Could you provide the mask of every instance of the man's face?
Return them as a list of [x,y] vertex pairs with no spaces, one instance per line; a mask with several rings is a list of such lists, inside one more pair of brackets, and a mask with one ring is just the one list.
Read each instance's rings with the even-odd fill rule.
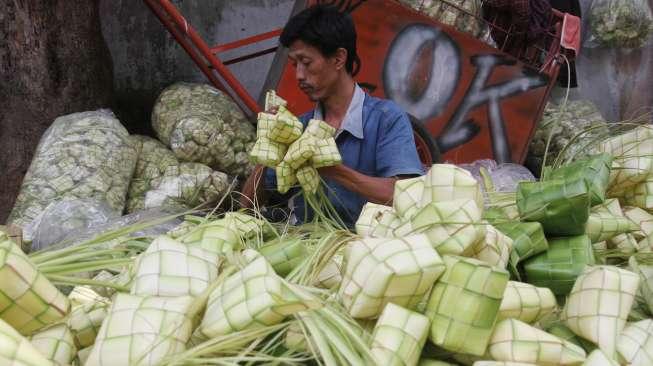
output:
[[296,77],[300,88],[313,102],[323,100],[331,94],[339,73],[335,57],[325,57],[317,48],[307,44],[301,40],[297,40],[290,45],[288,57],[290,62],[295,68]]

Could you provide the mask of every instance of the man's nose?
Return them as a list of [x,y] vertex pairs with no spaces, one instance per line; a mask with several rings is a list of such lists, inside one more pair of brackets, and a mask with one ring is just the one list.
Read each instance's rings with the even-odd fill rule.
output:
[[304,81],[305,79],[305,72],[304,68],[299,65],[296,68],[296,79],[299,81]]

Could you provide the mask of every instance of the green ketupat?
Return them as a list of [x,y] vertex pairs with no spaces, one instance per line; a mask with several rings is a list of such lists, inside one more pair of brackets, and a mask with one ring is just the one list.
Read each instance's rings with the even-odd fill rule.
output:
[[180,161],[202,163],[212,168],[231,175],[246,176],[251,170],[252,166],[247,155],[255,141],[255,131],[253,126],[246,118],[236,103],[227,95],[211,86],[204,84],[176,83],[163,90],[155,103],[152,113],[152,126],[160,140],[172,150]]
[[616,356],[616,346],[619,335],[623,329],[632,306],[639,282],[639,277],[632,272],[612,266],[596,266],[588,268],[578,277],[563,309],[562,317],[568,327],[578,335],[593,342],[613,360]]
[[431,341],[440,347],[449,351],[465,353],[480,356],[484,354],[492,333],[509,276],[508,272],[475,259],[452,256],[444,256],[446,270],[442,276],[436,283],[430,295],[425,314],[432,322],[430,336]]
[[506,319],[497,323],[488,346],[488,353],[493,359],[501,361],[534,363],[541,366],[566,365],[579,365],[586,359],[586,353],[582,348],[520,321],[515,319]]
[[517,319],[526,323],[533,323],[537,321],[548,314],[552,313],[557,308],[557,303],[554,295],[550,289],[538,287],[525,283],[513,281],[509,281],[503,296],[498,316],[498,320],[509,318]]
[[426,341],[428,335],[430,322],[428,318],[421,314],[406,309],[389,302],[385,307],[374,328],[371,343],[371,352],[374,358],[379,365],[399,365],[412,366],[417,365],[422,348]]
[[66,324],[57,324],[47,328],[36,333],[30,337],[30,341],[35,348],[48,359],[56,364],[62,366],[71,364],[77,352],[77,349],[74,343],[73,334]]
[[70,302],[36,267],[15,243],[8,239],[5,233],[0,232],[0,317],[22,334],[27,335],[41,328],[64,318],[70,309]]
[[546,287],[552,290],[555,295],[567,295],[572,288],[576,279],[583,271],[585,266],[595,264],[593,249],[590,240],[586,235],[553,239],[549,240],[549,249],[545,252],[524,262],[523,267],[527,282],[539,287]]
[[103,322],[85,366],[106,365],[157,365],[166,357],[184,351],[192,331],[192,322],[188,314],[193,302],[193,297],[142,297],[119,293],[110,307],[109,313]]
[[131,295],[148,296],[198,296],[217,278],[220,259],[216,253],[202,248],[183,244],[165,236],[160,236],[152,242],[146,251],[139,256],[136,263],[134,280],[131,289]]
[[413,235],[402,239],[382,238],[365,238],[351,243],[347,248],[345,254],[345,267],[342,281],[338,293],[342,303],[352,317],[357,318],[375,318],[379,316],[387,303],[394,303],[412,310],[427,293],[435,282],[445,269],[442,260],[424,235]]
[[35,366],[48,366],[54,364],[43,356],[32,344],[12,327],[4,321],[0,319],[0,344],[3,344],[0,348],[0,364],[6,365]]
[[628,324],[619,337],[617,345],[617,349],[621,357],[628,365],[637,366],[647,366],[653,364],[653,319],[647,319],[637,322]]

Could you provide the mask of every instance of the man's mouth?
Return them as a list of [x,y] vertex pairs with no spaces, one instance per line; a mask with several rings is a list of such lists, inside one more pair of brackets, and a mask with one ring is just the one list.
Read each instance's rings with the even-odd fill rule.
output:
[[309,86],[305,85],[300,85],[300,88],[304,93],[308,94],[313,91],[313,88]]

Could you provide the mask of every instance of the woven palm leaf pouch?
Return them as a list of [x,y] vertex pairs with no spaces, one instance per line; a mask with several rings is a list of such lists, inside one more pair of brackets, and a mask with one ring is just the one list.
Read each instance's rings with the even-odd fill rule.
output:
[[541,222],[544,232],[548,235],[562,236],[579,235],[585,233],[585,225],[589,217],[590,203],[590,195],[586,181],[582,179],[566,180],[561,179],[539,182],[519,182],[517,196],[517,204],[522,221]]
[[571,290],[577,277],[581,274],[587,265],[593,265],[595,261],[592,244],[586,235],[552,239],[549,240],[549,249],[545,252],[524,262],[523,267],[527,282],[539,287],[546,287],[552,290],[555,295],[562,296],[568,294]]
[[606,191],[609,183],[610,175],[610,170],[612,165],[613,157],[609,154],[603,153],[584,159],[576,161],[572,163],[549,172],[546,178],[552,180],[561,179],[567,181],[581,179],[585,181],[589,189],[591,201],[591,205],[602,204],[606,197]]
[[432,320],[430,336],[431,341],[436,345],[449,351],[480,356],[484,354],[492,333],[497,317],[504,292],[508,282],[509,276],[508,272],[475,259],[455,256],[444,256],[446,270],[433,288],[424,314]]
[[653,365],[653,319],[646,319],[644,320],[628,324],[619,337],[617,345],[619,355],[628,365],[637,366]]

